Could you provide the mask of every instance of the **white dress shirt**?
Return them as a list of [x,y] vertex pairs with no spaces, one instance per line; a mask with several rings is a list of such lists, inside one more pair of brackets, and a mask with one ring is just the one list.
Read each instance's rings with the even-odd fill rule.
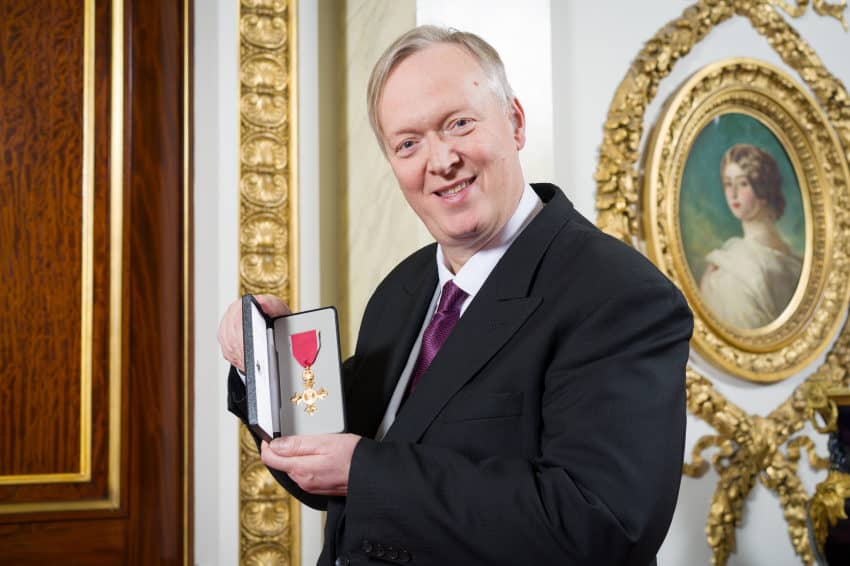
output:
[[448,267],[441,247],[437,245],[436,260],[439,280],[418,336],[409,355],[408,360],[402,372],[376,435],[377,440],[383,439],[396,417],[421,348],[422,337],[438,305],[442,289],[446,282],[453,279],[455,285],[468,294],[461,306],[461,316],[482,287],[492,271],[513,242],[542,208],[543,204],[530,185],[525,184],[522,195],[515,211],[502,229],[481,249],[468,259],[457,274],[453,274]]

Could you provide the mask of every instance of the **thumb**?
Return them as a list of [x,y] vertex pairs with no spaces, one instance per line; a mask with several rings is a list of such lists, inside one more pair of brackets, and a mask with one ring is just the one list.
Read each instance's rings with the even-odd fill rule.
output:
[[311,437],[303,436],[286,436],[272,440],[269,446],[275,453],[281,456],[286,456],[291,457],[309,455],[315,453]]
[[273,295],[254,295],[255,298],[262,308],[262,309],[267,315],[272,317],[291,314],[290,308],[279,298]]

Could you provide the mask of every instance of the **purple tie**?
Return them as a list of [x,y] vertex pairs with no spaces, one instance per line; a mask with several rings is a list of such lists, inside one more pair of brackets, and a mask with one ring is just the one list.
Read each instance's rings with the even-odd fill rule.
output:
[[410,381],[408,389],[408,394],[412,393],[422,375],[427,370],[438,351],[445,341],[460,317],[460,310],[467,293],[454,284],[451,279],[444,284],[438,307],[423,334],[421,347]]

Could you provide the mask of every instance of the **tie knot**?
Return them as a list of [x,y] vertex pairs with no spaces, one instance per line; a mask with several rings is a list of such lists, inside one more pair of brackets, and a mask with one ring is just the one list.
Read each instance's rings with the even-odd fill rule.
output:
[[466,292],[454,284],[452,280],[448,280],[444,285],[438,307],[437,312],[444,313],[454,312],[459,314],[461,305],[466,297],[468,296]]

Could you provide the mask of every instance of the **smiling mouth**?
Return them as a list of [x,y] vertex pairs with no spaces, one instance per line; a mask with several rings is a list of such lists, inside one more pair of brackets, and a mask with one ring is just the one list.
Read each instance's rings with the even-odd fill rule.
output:
[[434,193],[441,197],[445,198],[453,196],[459,193],[469,186],[475,181],[476,177],[473,177],[462,182],[448,189],[442,191],[438,191]]

